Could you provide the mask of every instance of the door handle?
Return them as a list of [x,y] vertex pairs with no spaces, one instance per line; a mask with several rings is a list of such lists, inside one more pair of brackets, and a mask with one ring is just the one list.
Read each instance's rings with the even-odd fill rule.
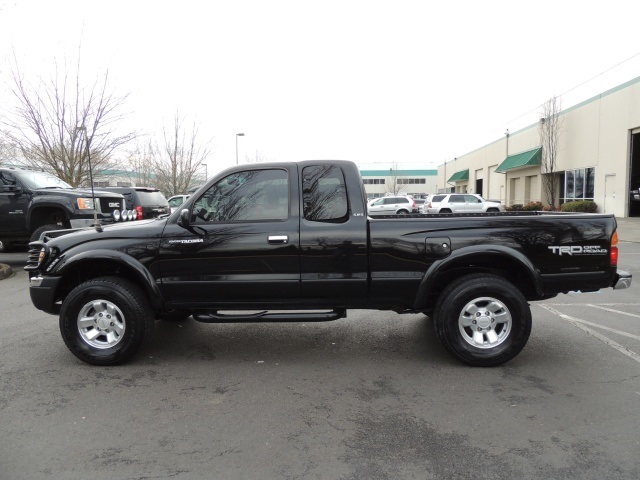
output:
[[284,235],[282,236],[269,236],[268,239],[268,243],[271,244],[287,244],[288,242],[288,236]]

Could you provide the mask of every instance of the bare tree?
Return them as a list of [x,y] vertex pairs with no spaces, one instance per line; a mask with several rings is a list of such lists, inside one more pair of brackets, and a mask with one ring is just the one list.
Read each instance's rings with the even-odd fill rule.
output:
[[256,150],[254,156],[252,157],[248,155],[245,155],[245,163],[259,163],[272,161],[270,159],[265,156],[258,150]]
[[155,163],[154,155],[155,149],[151,140],[143,144],[137,143],[133,149],[128,150],[127,154],[126,163],[128,171],[125,174],[134,185],[141,186],[158,187],[158,179],[155,173],[154,163]]
[[391,175],[386,179],[385,184],[384,190],[386,194],[391,195],[398,195],[402,192],[403,187],[400,182],[397,175],[397,171],[395,162],[390,170]]
[[0,164],[6,164],[13,165],[22,163],[21,161],[19,152],[17,147],[14,143],[11,137],[8,133],[4,131],[0,131]]
[[80,52],[74,69],[67,68],[66,61],[62,68],[58,68],[58,62],[54,61],[55,69],[48,81],[39,76],[34,85],[24,78],[14,54],[14,66],[12,72],[12,92],[18,103],[4,121],[11,140],[17,147],[28,165],[49,171],[73,186],[87,184],[89,177],[89,155],[94,170],[108,169],[111,153],[135,137],[136,133],[116,134],[115,127],[125,116],[118,112],[127,97],[116,97],[109,89],[108,70],[102,77],[98,76],[90,86],[84,86],[81,79]]
[[210,152],[211,139],[201,144],[198,135],[198,128],[195,120],[189,130],[184,125],[184,119],[180,117],[179,112],[176,110],[172,130],[164,129],[164,142],[161,148],[157,148],[154,155],[154,167],[157,178],[157,186],[168,196],[185,193],[193,182],[201,180],[201,176],[198,172],[202,167]]
[[557,161],[559,138],[563,120],[561,116],[561,99],[555,95],[542,105],[539,126],[539,137],[542,148],[541,170],[544,190],[546,194],[548,202],[552,207],[556,207],[557,196],[559,192],[559,182],[560,178],[557,169]]

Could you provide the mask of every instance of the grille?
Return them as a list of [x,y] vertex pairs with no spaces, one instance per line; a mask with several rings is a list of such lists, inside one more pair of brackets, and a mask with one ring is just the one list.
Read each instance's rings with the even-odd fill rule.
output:
[[112,198],[106,197],[108,198],[99,198],[100,206],[102,213],[111,213],[115,210],[119,210],[122,211],[124,207],[123,203],[124,203],[123,199],[119,198]]
[[40,243],[39,242],[37,246],[31,244],[28,252],[28,256],[26,265],[24,269],[27,270],[35,270],[38,265],[38,261],[41,249],[42,248]]

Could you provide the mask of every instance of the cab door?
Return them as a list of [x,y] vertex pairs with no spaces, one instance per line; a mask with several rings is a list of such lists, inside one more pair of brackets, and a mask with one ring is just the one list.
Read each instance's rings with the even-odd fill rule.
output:
[[30,198],[30,194],[24,191],[22,186],[17,179],[11,172],[5,171],[0,171],[0,221],[3,226],[2,230],[8,233],[23,233],[28,231],[27,222],[28,210]]
[[189,224],[186,228],[177,224],[178,215],[173,216],[167,223],[160,246],[160,273],[162,288],[171,305],[175,307],[209,307],[242,306],[250,311],[252,303],[260,304],[261,308],[269,304],[281,305],[300,298],[299,215],[298,197],[297,166],[272,167],[254,168],[232,173],[216,181],[198,197],[189,199],[183,206],[189,211]]

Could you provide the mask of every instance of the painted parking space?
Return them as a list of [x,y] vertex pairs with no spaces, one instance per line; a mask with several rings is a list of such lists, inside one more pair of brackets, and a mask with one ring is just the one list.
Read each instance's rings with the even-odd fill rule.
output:
[[541,303],[536,306],[545,310],[553,316],[565,321],[578,329],[583,333],[596,339],[612,349],[640,364],[640,315],[636,312],[640,312],[640,303],[583,303],[579,304],[571,303]]

